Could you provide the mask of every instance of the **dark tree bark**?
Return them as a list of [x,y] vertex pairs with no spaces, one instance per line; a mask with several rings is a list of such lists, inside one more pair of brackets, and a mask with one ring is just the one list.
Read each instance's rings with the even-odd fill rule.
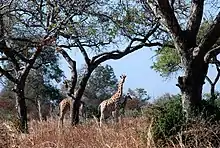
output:
[[218,61],[217,56],[214,56],[211,60],[210,64],[211,62],[211,64],[215,64],[217,72],[217,74],[214,80],[214,82],[212,82],[212,80],[207,76],[206,75],[206,79],[209,83],[211,88],[210,89],[211,98],[210,99],[213,105],[216,98],[217,99],[218,94],[216,94],[215,89],[215,87],[220,77],[220,61]]
[[17,97],[16,95],[16,100],[17,104],[16,104],[18,116],[18,118],[20,121],[20,127],[19,127],[22,133],[28,133],[28,129],[27,116],[27,109],[24,93],[24,85],[16,85],[16,92],[15,90]]
[[212,47],[220,36],[219,32],[220,26],[220,11],[213,23],[210,27],[200,43],[197,45],[197,36],[200,26],[203,14],[204,0],[192,0],[191,2],[190,15],[188,19],[186,30],[182,30],[181,26],[180,26],[176,17],[174,14],[168,0],[158,0],[156,1],[148,1],[148,4],[156,16],[160,17],[161,26],[162,24],[171,35],[173,39],[176,48],[181,56],[181,63],[183,67],[184,71],[184,75],[178,78],[178,82],[177,86],[180,88],[182,95],[182,102],[183,110],[186,114],[186,118],[190,115],[194,114],[195,108],[199,107],[202,99],[202,92],[203,86],[208,69],[208,62],[207,62],[214,53],[219,53],[216,48],[213,52]]
[[72,126],[73,124],[75,125],[79,123],[79,108],[81,103],[81,99],[85,90],[87,83],[90,77],[92,72],[94,69],[95,68],[90,69],[92,68],[87,68],[90,70],[87,70],[87,71],[84,75],[79,85],[79,87],[77,91],[76,92],[75,97],[74,108],[73,113],[73,117]]
[[13,90],[16,94],[16,104],[18,115],[18,119],[19,117],[21,128],[21,132],[26,133],[28,133],[27,114],[27,108],[26,104],[25,99],[26,98],[24,92],[25,84],[27,77],[35,62],[37,58],[40,54],[44,45],[47,45],[54,41],[54,38],[48,37],[42,41],[36,49],[36,50],[30,58],[28,60],[25,56],[21,55],[18,55],[23,57],[21,59],[25,64],[26,62],[25,67],[23,64],[19,65],[15,57],[17,52],[15,50],[11,49],[4,44],[5,46],[1,50],[10,60],[15,68],[14,70],[15,74],[14,75],[12,74],[8,71],[4,69],[0,66],[0,73],[6,77],[9,80],[15,84]]

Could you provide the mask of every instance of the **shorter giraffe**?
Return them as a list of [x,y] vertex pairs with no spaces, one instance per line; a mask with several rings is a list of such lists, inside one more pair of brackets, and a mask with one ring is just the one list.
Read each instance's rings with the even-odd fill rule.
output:
[[[59,117],[59,128],[60,126],[63,127],[63,121],[64,117],[68,110],[69,112],[70,110],[71,109],[74,102],[72,101],[76,101],[70,97],[68,97],[64,99],[59,103],[59,115],[58,113]],[[80,102],[79,114],[85,119],[86,119],[86,109],[85,102],[81,101]]]
[[127,75],[121,75],[120,77],[121,79],[118,85],[118,89],[116,93],[109,99],[102,101],[99,106],[101,114],[100,119],[100,125],[101,127],[102,122],[106,120],[108,117],[112,115],[116,122],[118,122],[120,106],[120,100],[122,96],[123,90],[123,86],[126,76]]
[[125,109],[128,99],[132,100],[132,98],[128,92],[123,98],[123,99],[120,100],[120,109],[122,109],[122,115],[124,115],[125,111]]

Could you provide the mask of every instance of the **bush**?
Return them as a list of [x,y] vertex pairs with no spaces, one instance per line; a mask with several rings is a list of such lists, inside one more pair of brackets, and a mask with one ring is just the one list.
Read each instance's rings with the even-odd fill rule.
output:
[[152,115],[155,121],[154,122],[152,129],[153,136],[155,140],[159,139],[164,140],[167,138],[169,138],[173,135],[175,135],[179,132],[181,128],[184,123],[184,117],[182,113],[181,101],[181,97],[178,95],[176,96],[164,96],[157,101],[154,105]]
[[[142,115],[141,111],[139,111],[136,109],[132,110],[125,110],[125,115],[124,113],[125,117],[134,117],[132,118],[140,117]],[[120,114],[121,116],[121,113]]]
[[197,111],[196,113],[203,119],[204,119],[209,122],[211,121],[212,122],[219,121],[220,119],[220,107],[219,109],[218,104],[215,103],[214,105],[212,102],[212,100],[202,100],[201,103],[200,107]]
[[[168,139],[174,142],[178,142],[175,137],[183,131],[184,131],[190,128],[199,120],[203,121],[205,123],[209,124],[213,123],[213,125],[216,121],[220,120],[220,108],[209,100],[202,100],[200,106],[195,110],[196,116],[192,116],[188,121],[186,125],[185,119],[182,113],[181,95],[172,95],[166,94],[161,97],[145,110],[144,114],[148,116],[149,117],[154,119],[154,122],[152,126],[152,131],[153,137],[156,143],[161,145],[162,144],[167,143]],[[182,136],[183,140],[187,140]]]

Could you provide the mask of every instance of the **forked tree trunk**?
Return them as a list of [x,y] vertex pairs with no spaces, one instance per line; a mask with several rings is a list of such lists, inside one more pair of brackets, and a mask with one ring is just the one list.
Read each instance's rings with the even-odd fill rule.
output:
[[197,114],[197,109],[200,107],[202,98],[202,91],[205,79],[208,69],[208,64],[204,62],[203,58],[201,57],[193,57],[192,60],[188,59],[185,60],[188,61],[184,63],[187,63],[184,65],[185,69],[185,76],[181,77],[178,78],[178,86],[180,87],[182,95],[182,101],[183,111],[188,120],[189,115],[195,115],[196,112]]
[[75,100],[73,104],[73,107],[71,119],[71,125],[75,125],[79,123],[79,115],[80,101],[82,97],[85,90],[85,88],[89,79],[90,76],[92,72],[95,68],[88,68],[88,70],[84,76],[83,77],[80,83],[79,88],[76,93],[75,98]]

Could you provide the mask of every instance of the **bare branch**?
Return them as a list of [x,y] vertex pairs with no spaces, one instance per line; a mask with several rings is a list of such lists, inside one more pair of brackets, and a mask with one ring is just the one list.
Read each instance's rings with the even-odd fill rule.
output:
[[6,71],[0,66],[0,74],[5,76],[6,77],[11,81],[15,83],[19,82],[18,81],[18,80],[14,78],[11,74]]
[[205,56],[204,55],[204,60],[207,64],[210,60],[210,59],[216,56],[220,53],[220,46],[218,46],[214,48],[207,52]]
[[219,65],[218,67],[216,63],[216,69],[218,72],[218,73],[214,81],[213,85],[217,85],[216,84],[218,81],[220,77],[220,70]]
[[201,48],[200,50],[200,54],[201,54],[205,56],[206,53],[211,50],[211,48],[216,42],[219,39],[220,35],[219,31],[220,29],[220,12],[219,12],[215,19],[213,23],[207,31],[207,32],[204,37],[202,41],[200,42],[199,47]]
[[90,60],[86,51],[85,48],[84,48],[79,40],[79,39],[74,40],[76,41],[76,43],[78,46],[84,58],[87,65],[90,65]]
[[192,0],[191,3],[191,7],[190,11],[191,10],[189,18],[187,24],[187,32],[188,30],[189,34],[193,34],[195,36],[195,40],[196,40],[196,36],[198,32],[201,22],[203,13],[204,1],[205,0]]
[[174,16],[174,11],[172,9],[169,4],[169,1],[167,0],[158,0],[158,6],[163,16],[160,16],[164,18],[167,25],[167,27],[174,36],[175,37],[180,36],[182,31],[180,26],[175,15]]
[[209,85],[213,85],[213,84],[210,78],[206,75],[205,79],[206,77],[206,80],[211,84]]
[[74,94],[75,87],[77,82],[77,72],[76,65],[76,61],[71,59],[69,55],[68,55],[66,51],[59,47],[56,48],[57,52],[59,52],[69,64],[71,67],[70,67],[72,75],[71,76],[71,87],[70,87],[68,95],[72,97]]

